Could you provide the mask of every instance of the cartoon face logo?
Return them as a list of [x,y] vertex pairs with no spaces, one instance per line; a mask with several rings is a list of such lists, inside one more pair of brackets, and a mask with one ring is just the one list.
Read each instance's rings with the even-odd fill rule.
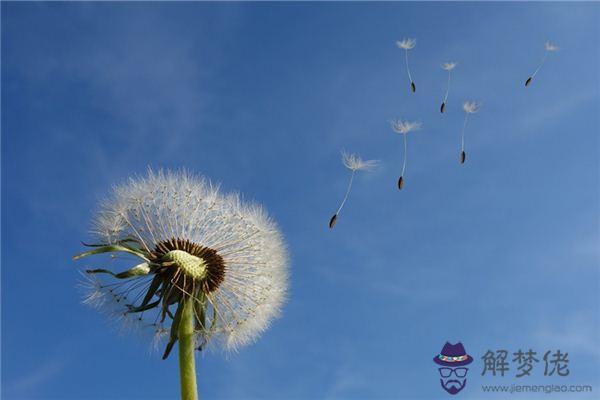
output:
[[465,366],[471,363],[474,359],[469,355],[467,355],[463,345],[459,342],[453,345],[447,341],[439,354],[433,358],[433,361],[440,366],[438,369],[440,376],[440,382],[443,389],[450,394],[454,395],[458,393],[465,387],[467,379],[466,378],[468,370]]

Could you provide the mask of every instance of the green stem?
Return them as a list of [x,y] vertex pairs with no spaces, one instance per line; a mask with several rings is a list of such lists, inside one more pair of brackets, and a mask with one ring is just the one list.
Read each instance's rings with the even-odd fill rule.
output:
[[193,299],[190,297],[186,297],[180,306],[184,307],[182,313],[178,330],[179,344],[179,361],[180,373],[181,395],[181,400],[198,400],[195,366],[194,341],[194,320]]

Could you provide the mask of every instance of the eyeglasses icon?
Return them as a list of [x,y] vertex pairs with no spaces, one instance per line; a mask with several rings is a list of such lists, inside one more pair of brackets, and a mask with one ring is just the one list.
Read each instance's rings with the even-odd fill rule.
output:
[[468,372],[468,368],[460,367],[462,368],[450,368],[445,367],[441,368],[438,368],[440,374],[443,378],[447,378],[451,376],[453,372],[457,377],[461,378],[464,378]]

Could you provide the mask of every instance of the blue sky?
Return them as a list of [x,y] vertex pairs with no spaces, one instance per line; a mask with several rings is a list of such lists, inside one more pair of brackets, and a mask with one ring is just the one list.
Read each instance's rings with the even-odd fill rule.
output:
[[[145,169],[186,167],[264,204],[283,229],[292,255],[291,295],[283,315],[257,343],[229,357],[209,352],[198,358],[199,388],[203,398],[328,399],[443,399],[433,358],[448,341],[462,341],[474,358],[466,389],[457,396],[466,399],[501,398],[481,393],[480,384],[588,384],[600,391],[599,148],[600,65],[598,4],[536,3],[308,3],[304,4],[178,3],[2,3],[2,399],[174,399],[179,393],[176,357],[162,362],[144,338],[118,334],[102,316],[80,304],[78,267],[69,257],[81,250],[95,207],[113,184]],[[539,364],[530,378],[481,376],[481,357],[487,349],[560,349],[569,353],[571,374],[568,378],[545,377]],[[326,225],[341,199],[349,176],[339,160],[342,148],[382,162],[378,171],[358,174],[352,194],[333,232]],[[423,121],[423,129],[409,137],[409,160],[404,191],[396,188],[402,153],[401,137],[391,131],[387,121],[396,117]],[[484,105],[467,126],[467,164],[458,165],[463,100],[478,100]],[[409,60],[418,92],[409,91],[402,52],[394,46],[401,37],[418,38]],[[440,64],[457,60],[445,115],[438,113],[446,78]],[[527,89],[522,85],[540,61],[546,39],[560,46]]]

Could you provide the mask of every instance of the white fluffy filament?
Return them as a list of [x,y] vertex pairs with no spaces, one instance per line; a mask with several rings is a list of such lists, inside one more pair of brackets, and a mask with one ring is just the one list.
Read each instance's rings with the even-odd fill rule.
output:
[[347,189],[344,197],[340,205],[335,214],[338,215],[341,211],[347,200],[351,191],[352,183],[353,185],[353,180],[355,175],[356,169],[352,169],[351,175]]
[[549,51],[545,51],[542,60],[539,65],[531,76],[533,79],[540,70],[543,66],[547,58],[548,52]]
[[447,100],[449,93],[450,84],[451,74],[451,69],[448,69],[448,73],[447,86],[445,94],[443,101],[444,104]]
[[468,117],[469,113],[465,113],[465,117],[461,134],[461,151],[464,151],[465,145],[465,133]]
[[408,49],[405,49],[405,61],[408,75],[409,81],[412,85],[413,81],[411,76],[410,67],[409,69],[408,54]]
[[403,177],[405,173],[407,162],[407,135],[405,134],[403,134],[404,149],[403,164],[401,173],[401,177]]

